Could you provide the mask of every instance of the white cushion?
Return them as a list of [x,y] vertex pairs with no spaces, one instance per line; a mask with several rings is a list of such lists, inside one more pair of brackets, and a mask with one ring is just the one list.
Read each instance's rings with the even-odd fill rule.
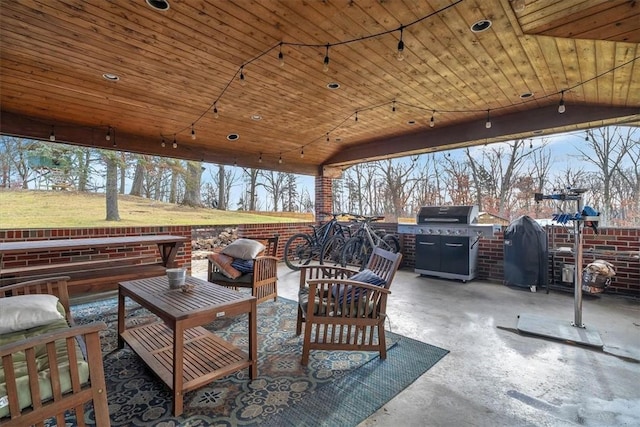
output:
[[8,333],[27,329],[48,324],[65,317],[57,310],[58,297],[47,294],[33,294],[31,295],[23,295],[0,298],[0,334]]
[[235,240],[221,251],[224,254],[233,258],[237,258],[245,260],[255,259],[265,249],[265,245],[258,241],[250,239],[241,238]]

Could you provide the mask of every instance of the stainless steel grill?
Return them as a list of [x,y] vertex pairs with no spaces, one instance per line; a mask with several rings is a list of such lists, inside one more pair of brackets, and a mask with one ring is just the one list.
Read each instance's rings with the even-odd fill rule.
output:
[[415,272],[420,274],[460,280],[465,282],[476,277],[476,271],[478,251],[478,241],[481,236],[491,237],[496,229],[494,225],[478,225],[478,205],[470,206],[425,206],[420,209],[416,219],[416,224],[398,224],[399,233],[416,234],[416,249]]

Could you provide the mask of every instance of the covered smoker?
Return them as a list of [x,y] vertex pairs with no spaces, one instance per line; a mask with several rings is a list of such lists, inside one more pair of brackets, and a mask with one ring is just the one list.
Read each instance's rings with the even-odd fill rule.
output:
[[504,284],[508,286],[525,287],[535,291],[534,286],[548,286],[548,240],[546,232],[536,221],[527,216],[521,216],[512,222],[504,232]]

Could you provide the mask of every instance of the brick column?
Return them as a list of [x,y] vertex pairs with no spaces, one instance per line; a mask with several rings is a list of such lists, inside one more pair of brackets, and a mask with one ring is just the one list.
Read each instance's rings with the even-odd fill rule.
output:
[[329,213],[333,212],[332,187],[333,178],[324,176],[315,176],[315,211],[316,221],[324,221],[330,219],[325,217],[320,213]]

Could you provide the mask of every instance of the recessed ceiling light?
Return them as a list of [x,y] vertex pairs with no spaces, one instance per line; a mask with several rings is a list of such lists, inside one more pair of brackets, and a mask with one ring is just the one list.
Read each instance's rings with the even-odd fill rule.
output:
[[416,121],[415,123],[415,120],[410,120],[406,123],[409,125],[415,125]]
[[146,3],[152,8],[156,10],[163,11],[169,10],[170,6],[168,0],[146,0]]
[[336,82],[331,82],[327,84],[327,88],[331,90],[335,90],[340,88],[340,84]]
[[251,119],[255,121],[259,121],[262,120],[262,116],[258,114],[255,114],[251,116]]
[[477,33],[485,31],[491,27],[492,23],[490,20],[484,19],[479,21],[478,21],[471,26],[470,28],[472,32]]
[[118,75],[111,73],[105,73],[101,76],[105,79],[111,81],[119,81],[119,79],[120,79]]
[[526,93],[522,93],[520,96],[521,99],[525,99],[529,98],[533,96],[533,93],[529,92],[524,92]]
[[227,139],[231,141],[235,141],[235,140],[239,139],[239,135],[234,133],[227,135]]

